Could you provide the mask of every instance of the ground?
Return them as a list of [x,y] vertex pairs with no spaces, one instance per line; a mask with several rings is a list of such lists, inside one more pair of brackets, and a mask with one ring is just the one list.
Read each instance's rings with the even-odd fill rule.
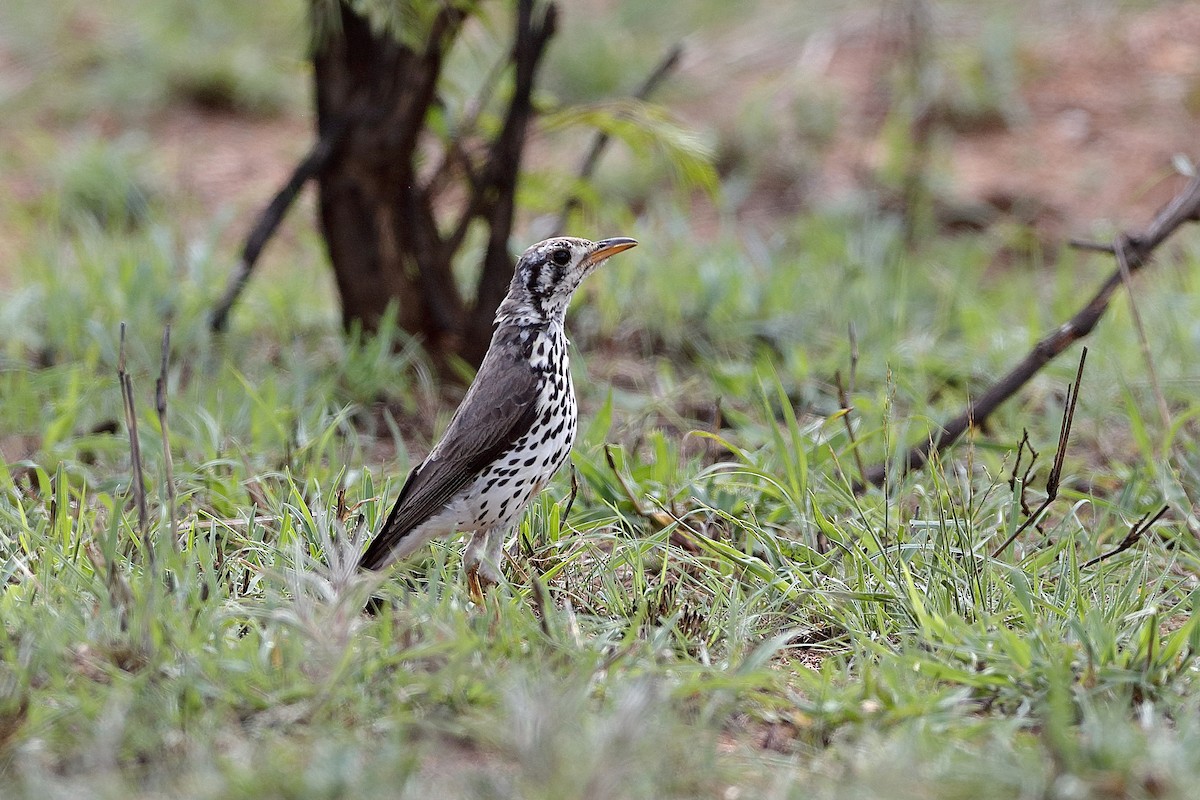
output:
[[[940,168],[957,203],[984,204],[1042,222],[1060,239],[1145,222],[1172,194],[1173,159],[1190,154],[1200,103],[1200,9],[1188,3],[1168,3],[1141,10],[1049,13],[1044,25],[1019,20],[1005,33],[1017,82],[1012,96],[998,98],[997,116],[943,138]],[[760,186],[737,209],[746,223],[768,228],[805,206],[820,205],[874,185],[887,156],[882,130],[891,104],[904,38],[898,12],[862,8],[807,31],[777,9],[721,32],[701,32],[689,38],[677,80],[685,86],[705,86],[704,96],[685,96],[674,110],[701,130],[714,119],[719,129],[737,125],[739,107],[750,97],[764,96],[786,135],[792,115],[804,114],[814,92],[837,97],[836,123],[814,164],[805,164],[801,174],[759,175]],[[155,169],[179,196],[197,204],[200,217],[214,218],[233,209],[239,221],[229,235],[247,226],[312,142],[312,121],[301,107],[282,115],[252,116],[176,103],[135,124],[151,144]],[[938,17],[933,46],[958,57],[978,30],[961,10]],[[94,113],[50,128],[53,136],[67,143],[87,132],[116,138],[128,123],[117,115]],[[48,188],[34,160],[0,176],[5,195],[29,203]],[[33,80],[0,42],[0,72],[14,91]],[[18,152],[28,147],[29,132],[17,126],[0,131],[0,147]],[[311,225],[311,210],[292,224]],[[789,160],[787,152],[766,156]]]
[[[470,796],[542,798],[780,797],[1189,797],[1200,776],[1197,694],[1200,456],[1194,351],[1200,341],[1196,239],[1183,231],[1137,283],[1150,355],[1140,349],[1123,299],[1095,331],[1058,497],[1012,546],[992,553],[1044,498],[1075,348],[936,464],[878,490],[851,491],[858,470],[921,438],[1074,311],[1113,264],[1060,246],[1070,236],[1104,237],[1147,220],[1193,152],[1200,76],[1200,14],[1191,4],[1004,4],[758,3],[751,14],[714,0],[664,7],[607,0],[564,6],[564,43],[547,62],[546,97],[588,104],[628,91],[675,37],[686,34],[686,59],[657,96],[711,147],[722,191],[676,190],[662,164],[614,145],[594,183],[611,204],[593,212],[605,235],[634,234],[642,245],[592,277],[570,320],[583,414],[573,461],[530,510],[511,543],[506,582],[479,608],[461,586],[461,543],[440,543],[377,582],[345,570],[381,521],[407,469],[449,417],[419,346],[392,329],[369,339],[342,336],[308,194],[272,244],[224,339],[210,335],[204,317],[251,221],[311,142],[301,14],[288,3],[19,3],[0,10],[0,313],[0,777],[17,796],[210,797]],[[148,519],[136,514],[125,412],[115,386],[121,321],[146,472]],[[923,125],[929,160],[918,176],[934,223],[905,236],[905,178]],[[151,402],[164,323],[171,322],[169,437]],[[534,136],[530,165],[576,162],[579,134]],[[1023,431],[1042,455],[1029,475],[1013,473]],[[1127,551],[1113,552],[1139,518],[1168,509]],[[359,613],[372,593],[385,598],[381,615]],[[845,378],[851,411],[843,415],[836,385]],[[893,4],[930,20],[913,28]]]

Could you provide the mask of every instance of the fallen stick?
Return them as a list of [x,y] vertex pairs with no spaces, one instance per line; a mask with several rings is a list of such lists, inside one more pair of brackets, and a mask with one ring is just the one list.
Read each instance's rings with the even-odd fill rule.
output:
[[1117,236],[1111,245],[1073,241],[1071,246],[1089,250],[1101,250],[1121,255],[1128,269],[1118,266],[1087,304],[1059,328],[1039,341],[1024,359],[976,398],[969,401],[962,413],[945,423],[923,442],[910,448],[899,465],[899,476],[892,475],[891,463],[885,462],[868,469],[862,481],[854,485],[855,492],[863,492],[871,485],[881,485],[890,477],[899,477],[923,466],[931,454],[946,451],[970,426],[981,424],[1003,403],[1011,397],[1048,363],[1075,342],[1087,336],[1107,309],[1114,293],[1126,282],[1126,278],[1140,271],[1156,248],[1186,222],[1200,221],[1200,176],[1196,176],[1158,213],[1146,229],[1139,233],[1124,233]]

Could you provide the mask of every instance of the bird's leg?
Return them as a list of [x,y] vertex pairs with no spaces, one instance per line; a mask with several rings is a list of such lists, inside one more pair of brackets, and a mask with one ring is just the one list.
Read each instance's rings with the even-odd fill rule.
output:
[[482,605],[485,591],[501,581],[500,567],[504,537],[504,529],[493,528],[482,531],[475,532],[467,546],[464,557],[468,587],[472,599],[477,605]]

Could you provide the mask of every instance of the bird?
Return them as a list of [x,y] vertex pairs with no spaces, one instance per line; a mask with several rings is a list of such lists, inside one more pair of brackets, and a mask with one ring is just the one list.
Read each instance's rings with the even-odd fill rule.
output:
[[379,571],[415,553],[434,538],[471,533],[463,558],[471,598],[482,605],[485,588],[499,584],[503,543],[524,512],[568,456],[577,434],[577,405],[570,369],[564,313],[580,283],[609,257],[638,245],[634,238],[618,237],[593,242],[582,238],[556,237],[532,245],[518,258],[507,294],[496,310],[494,334],[475,377],[440,440],[408,476],[383,526],[359,559],[359,571]]

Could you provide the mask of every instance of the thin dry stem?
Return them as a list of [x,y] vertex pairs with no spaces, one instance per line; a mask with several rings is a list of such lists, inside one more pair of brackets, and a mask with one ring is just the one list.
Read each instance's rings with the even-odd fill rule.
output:
[[1131,315],[1141,351],[1146,364],[1150,383],[1164,430],[1169,429],[1171,424],[1169,408],[1162,390],[1144,326],[1133,289],[1126,248],[1117,241],[1113,246],[1112,250],[1117,260],[1128,300]]
[[126,325],[123,321],[120,326],[120,339],[118,375],[130,444],[132,474],[131,489],[134,495],[138,518],[139,533],[144,536],[148,525],[148,513],[137,423],[131,379],[126,369],[126,355],[125,346]]
[[839,403],[842,411],[842,420],[846,429],[860,479],[865,479],[866,471],[851,422],[850,415],[852,410],[846,389],[843,384],[840,370],[835,375],[835,382],[838,394]]
[[163,332],[160,372],[156,385],[156,410],[161,430],[164,459],[164,473],[165,489],[172,547],[179,551],[178,533],[178,523],[176,515],[177,496],[174,477],[167,410],[168,406],[168,381],[170,334],[170,325],[167,324]]
[[1116,547],[1089,560],[1083,564],[1081,568],[1089,568],[1115,556],[1135,546],[1149,529],[1162,518],[1170,508],[1164,504],[1152,518],[1148,513],[1132,526],[1128,534]]
[[573,507],[575,501],[579,490],[579,484],[577,471],[572,463],[570,470],[570,492],[563,512],[560,519],[561,524],[565,524]]
[[1067,399],[1060,427],[1060,434],[1053,464],[1047,479],[1046,498],[1034,513],[1028,515],[1012,534],[992,552],[991,557],[998,558],[1022,533],[1039,520],[1049,506],[1057,497],[1061,481],[1061,476],[1074,415],[1080,391],[1080,387],[1088,350],[1085,346],[1082,351],[1074,384],[1068,387]]

